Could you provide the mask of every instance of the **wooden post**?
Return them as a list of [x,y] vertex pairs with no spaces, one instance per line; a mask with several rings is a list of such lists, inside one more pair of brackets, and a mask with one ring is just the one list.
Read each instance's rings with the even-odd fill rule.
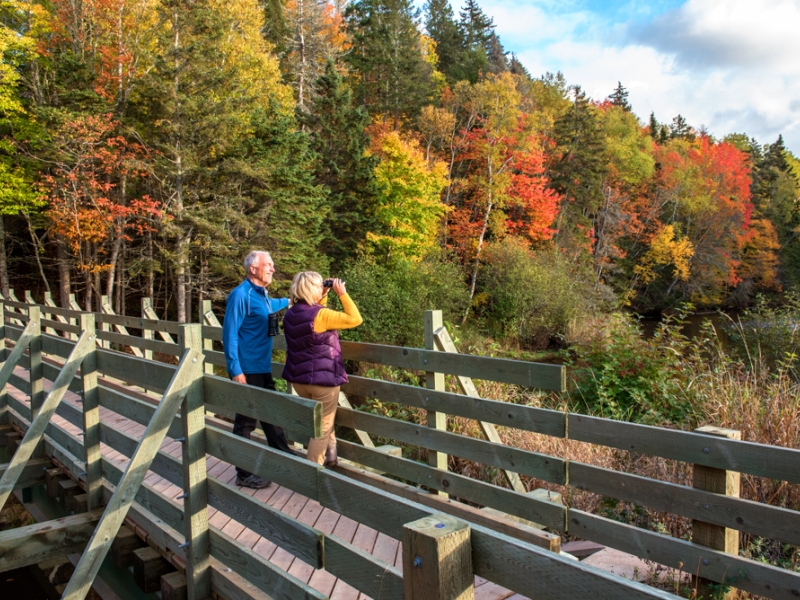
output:
[[[147,307],[143,306],[143,316],[151,320],[160,320],[156,313],[148,303]],[[168,332],[164,331],[158,331],[159,336],[165,341],[169,343],[175,344],[176,342]]]
[[197,376],[202,373],[200,362],[203,356],[192,350],[185,351],[172,379],[149,423],[145,432],[111,498],[105,511],[81,557],[74,574],[62,596],[62,600],[83,600],[95,578],[115,536],[123,522],[142,482],[167,433],[168,428],[173,421],[177,410],[185,398]]
[[133,568],[134,580],[137,585],[144,593],[150,594],[161,590],[161,576],[175,570],[173,566],[161,556],[158,551],[148,546],[133,552]]
[[41,312],[38,306],[33,305],[28,307],[28,314],[30,322],[34,323],[35,331],[28,347],[29,355],[28,360],[30,383],[31,422],[34,420],[40,409],[44,398],[43,381],[41,326]]
[[[424,341],[426,350],[436,350],[435,337],[434,333],[443,326],[442,312],[438,310],[429,310],[424,312]],[[446,432],[447,424],[447,415],[444,413],[427,410],[427,426]],[[433,390],[444,391],[445,387],[444,374],[430,371],[426,371],[426,387]],[[443,453],[429,450],[429,465],[447,471],[447,455]],[[447,495],[442,492],[437,492],[441,495]],[[423,362],[428,363],[427,359]]]
[[[203,393],[203,371],[195,370],[194,380],[189,384],[190,388],[182,404],[182,419],[183,435],[182,452],[184,488],[184,535],[188,543],[186,576],[187,584],[187,592],[189,600],[200,600],[211,597],[208,510],[208,493],[206,465],[205,415]],[[179,329],[179,341],[184,351],[191,349],[199,351],[203,344],[201,324],[182,324]],[[200,354],[196,360],[202,361],[204,355]]]
[[67,477],[61,473],[61,470],[57,468],[47,469],[45,473],[45,484],[48,496],[51,498],[57,498],[59,495],[59,482],[67,479]]
[[[75,294],[69,294],[68,298],[68,306],[63,307],[81,313],[82,309],[75,298]],[[78,325],[78,319],[71,316],[68,320],[69,323],[73,325]],[[77,334],[70,334],[70,339],[77,339]]]
[[59,498],[61,499],[64,509],[68,512],[72,512],[72,503],[73,499],[81,490],[77,483],[70,479],[65,479],[58,482],[59,492]]
[[[103,301],[100,308],[100,312],[105,315],[116,315],[108,300],[108,296],[102,296]],[[118,333],[126,336],[130,335],[125,325],[115,324],[114,327]],[[139,358],[143,358],[144,355],[140,349],[132,345],[130,347],[133,355]],[[102,323],[103,331],[110,331],[110,327],[108,323]]]
[[[149,319],[148,313],[148,309],[152,310],[151,307],[152,300],[148,297],[141,297],[141,317],[144,319]],[[148,329],[142,329],[142,338],[144,339],[153,340],[153,331]],[[148,349],[143,349],[144,359],[153,360],[153,351]]]
[[[109,299],[107,295],[101,295],[100,305],[98,308],[97,313],[104,314],[106,313],[106,307],[109,303]],[[100,322],[100,331],[105,332],[111,331],[108,323]],[[101,340],[101,347],[105,349],[110,348],[110,343],[106,340]]]
[[[220,326],[220,324],[212,310],[212,302],[209,300],[201,300],[200,302],[199,313],[201,325],[205,324],[213,326]],[[203,350],[213,350],[213,340],[203,338]],[[210,374],[214,374],[214,365],[209,363],[204,363],[204,372]]]
[[111,546],[111,555],[115,565],[121,568],[127,568],[133,564],[133,551],[142,548],[146,545],[139,537],[134,530],[125,525],[122,525],[114,539]]
[[[50,313],[43,311],[43,315],[53,320],[63,323],[67,323],[67,319],[61,315]],[[51,292],[44,292],[44,306],[49,307],[57,307],[53,300]],[[61,336],[70,339],[74,339],[66,332],[59,332],[51,328],[47,328],[46,332],[57,336]]]
[[187,600],[188,597],[186,577],[182,574],[176,571],[176,572],[166,574],[161,576],[161,588],[162,600]]
[[88,510],[100,507],[102,503],[102,469],[100,442],[100,425],[99,396],[96,367],[96,342],[95,315],[91,313],[81,313],[80,318],[80,329],[89,334],[90,347],[84,359],[81,367],[83,404],[84,445],[85,453],[86,489],[88,497]]
[[0,367],[0,389],[4,389],[15,367],[21,360],[24,351],[28,348],[31,341],[39,332],[39,324],[35,321],[30,321],[24,328],[14,347]]
[[86,334],[82,334],[69,356],[46,398],[27,430],[17,452],[0,479],[0,506],[4,506],[7,499],[23,471],[28,459],[34,456],[42,436],[78,369],[90,343]]
[[[4,383],[0,388],[0,425],[8,424],[9,420],[7,400],[7,388]],[[0,353],[4,362],[6,359],[5,330],[5,307],[3,301],[0,299]]]
[[[739,472],[731,471],[695,464],[693,468],[693,488],[724,495],[739,497],[740,493],[741,476]],[[692,520],[692,542],[704,546],[738,556],[739,542],[739,531],[697,520]],[[701,577],[693,577],[693,586],[697,591],[696,598],[701,599],[719,598],[732,599],[738,597],[738,592],[734,589],[723,595],[719,594],[721,584]],[[693,430],[697,433],[737,440],[741,440],[741,431],[710,426],[706,426]],[[691,565],[687,565],[687,570],[691,570]]]
[[442,514],[434,514],[404,525],[402,535],[404,600],[472,600],[474,596],[474,579],[472,563],[471,530],[468,524],[451,516]]
[[[446,328],[442,327],[433,333],[438,349],[444,352],[459,353]],[[468,396],[478,398],[481,397],[471,378],[461,376],[457,376],[456,378],[463,393]],[[503,443],[493,423],[480,421],[479,423],[488,441],[499,444]],[[509,483],[514,490],[520,493],[528,493],[518,474],[515,472],[504,470],[503,472]]]

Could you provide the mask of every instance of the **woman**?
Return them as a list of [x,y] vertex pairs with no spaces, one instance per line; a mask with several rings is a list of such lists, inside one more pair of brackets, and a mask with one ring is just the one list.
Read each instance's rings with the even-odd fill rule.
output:
[[[290,288],[290,307],[283,320],[288,355],[282,377],[291,383],[300,396],[321,402],[323,407],[322,426],[322,437],[310,439],[307,456],[310,461],[334,467],[337,463],[336,442],[333,431],[340,386],[348,381],[344,366],[337,330],[355,327],[363,323],[359,311],[347,293],[344,282],[339,279],[326,280],[330,287],[323,286],[323,279],[317,272],[300,272],[295,276]],[[344,308],[344,313],[325,308],[328,291],[332,288],[338,296]]]

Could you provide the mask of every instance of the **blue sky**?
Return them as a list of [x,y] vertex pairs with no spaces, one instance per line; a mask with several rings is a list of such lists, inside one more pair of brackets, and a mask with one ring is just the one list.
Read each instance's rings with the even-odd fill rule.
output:
[[[668,0],[612,2],[597,0],[478,0],[485,13],[493,18],[505,49],[516,54],[533,76],[561,70],[570,84],[580,84],[591,97],[599,100],[610,94],[619,80],[629,91],[633,111],[645,121],[653,110],[659,122],[670,122],[679,112],[695,127],[705,126],[717,138],[733,132],[745,133],[763,143],[771,143],[782,133],[789,149],[800,156],[800,0]],[[450,0],[457,15],[463,2]]]

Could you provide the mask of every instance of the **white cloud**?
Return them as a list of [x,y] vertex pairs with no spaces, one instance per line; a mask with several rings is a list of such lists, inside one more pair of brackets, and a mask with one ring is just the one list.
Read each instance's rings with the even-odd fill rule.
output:
[[482,3],[483,10],[495,20],[497,31],[507,50],[514,52],[533,75],[562,70],[570,84],[580,84],[592,98],[603,99],[621,81],[629,91],[629,99],[635,112],[646,121],[652,110],[661,122],[668,122],[680,112],[695,128],[704,125],[718,138],[733,132],[746,133],[764,143],[773,142],[781,132],[789,148],[800,155],[800,33],[800,2],[796,0],[690,0],[676,9],[670,10],[644,24],[627,20],[641,17],[640,2],[616,13],[627,15],[624,20],[588,11],[582,2],[555,6],[535,0],[494,0]]
[[797,55],[800,51],[800,36],[797,29],[800,24],[800,2],[788,0],[690,0],[679,8],[665,13],[644,26],[633,26],[630,30],[631,39],[676,56],[679,62],[689,68],[718,68],[733,67],[778,69],[783,72],[797,73]]

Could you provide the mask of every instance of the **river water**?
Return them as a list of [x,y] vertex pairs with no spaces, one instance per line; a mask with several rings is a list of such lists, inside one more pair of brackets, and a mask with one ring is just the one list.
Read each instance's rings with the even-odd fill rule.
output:
[[[683,322],[682,331],[684,335],[691,339],[699,337],[702,332],[703,324],[709,320],[713,326],[720,344],[725,351],[730,351],[733,347],[733,343],[729,334],[730,329],[737,324],[740,314],[737,310],[724,313],[717,311],[712,312],[694,313],[687,316]],[[652,337],[657,327],[662,321],[663,317],[641,317],[640,322],[643,333],[648,338]]]

